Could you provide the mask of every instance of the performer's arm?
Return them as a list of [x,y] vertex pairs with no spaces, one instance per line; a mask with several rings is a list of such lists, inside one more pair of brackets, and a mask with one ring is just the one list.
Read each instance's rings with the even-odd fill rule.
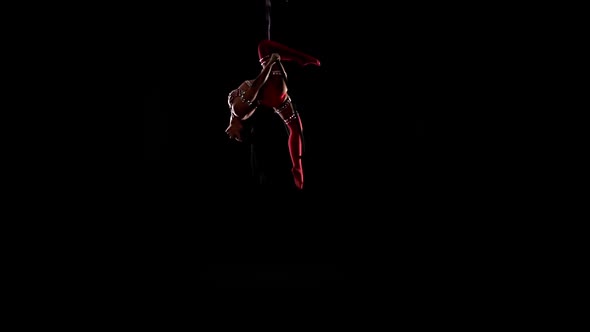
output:
[[238,88],[234,90],[229,94],[228,103],[231,111],[230,122],[225,131],[231,139],[235,139],[242,142],[241,133],[243,126],[241,121],[249,118],[254,112],[258,105],[257,97],[260,90],[267,81],[272,68],[280,59],[279,54],[272,54],[267,64],[263,64],[263,68],[257,77],[249,84],[245,82],[241,84]]
[[238,98],[234,98],[230,103],[232,115],[241,119],[246,119],[251,116],[258,105],[257,98],[260,90],[267,80],[274,64],[281,59],[277,53],[272,54],[267,64],[263,68],[256,78],[252,82],[250,86],[245,83],[243,83],[237,91],[238,95]]

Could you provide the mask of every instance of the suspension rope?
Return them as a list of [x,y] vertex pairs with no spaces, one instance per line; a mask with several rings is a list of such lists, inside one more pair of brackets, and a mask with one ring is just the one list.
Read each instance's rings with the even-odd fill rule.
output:
[[266,0],[266,14],[267,32],[267,39],[270,40],[271,38],[271,0]]

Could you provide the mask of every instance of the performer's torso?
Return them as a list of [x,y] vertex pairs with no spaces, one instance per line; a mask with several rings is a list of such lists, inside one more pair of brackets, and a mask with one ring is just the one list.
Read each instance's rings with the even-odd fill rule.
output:
[[277,69],[273,69],[270,74],[268,79],[262,88],[260,92],[261,93],[260,102],[263,105],[269,107],[278,107],[284,102],[287,97],[287,86],[281,70]]

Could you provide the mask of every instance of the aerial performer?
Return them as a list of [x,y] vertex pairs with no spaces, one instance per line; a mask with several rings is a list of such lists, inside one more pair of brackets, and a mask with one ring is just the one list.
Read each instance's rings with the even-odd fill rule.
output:
[[[230,112],[230,119],[229,124],[225,131],[230,139],[250,145],[250,160],[253,174],[258,185],[267,188],[293,188],[298,191],[303,190],[305,176],[303,159],[304,147],[303,127],[301,118],[289,93],[287,72],[283,63],[292,63],[301,68],[307,66],[320,66],[320,61],[312,56],[271,39],[262,39],[258,44],[258,56],[261,67],[260,71],[254,78],[245,80],[228,94],[228,104]],[[280,157],[284,155],[278,148],[277,142],[281,142],[280,147],[284,148],[286,143],[289,159],[288,168],[285,161]],[[281,135],[281,130],[287,135]],[[267,6],[271,1],[267,0]]]

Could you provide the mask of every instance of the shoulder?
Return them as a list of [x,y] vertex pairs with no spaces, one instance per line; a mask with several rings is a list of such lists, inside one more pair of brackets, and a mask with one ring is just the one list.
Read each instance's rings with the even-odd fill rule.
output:
[[240,89],[245,90],[246,90],[252,86],[253,80],[247,80],[243,82],[242,82],[239,87]]
[[231,104],[234,98],[240,95],[240,92],[243,93],[251,87],[252,85],[253,80],[245,80],[247,81],[242,82],[238,87],[229,92],[228,97],[228,103],[230,103]]
[[253,80],[245,80],[247,81],[243,81],[237,88],[233,89],[230,93],[230,95],[235,92],[239,90],[247,90],[250,86],[251,88]]

